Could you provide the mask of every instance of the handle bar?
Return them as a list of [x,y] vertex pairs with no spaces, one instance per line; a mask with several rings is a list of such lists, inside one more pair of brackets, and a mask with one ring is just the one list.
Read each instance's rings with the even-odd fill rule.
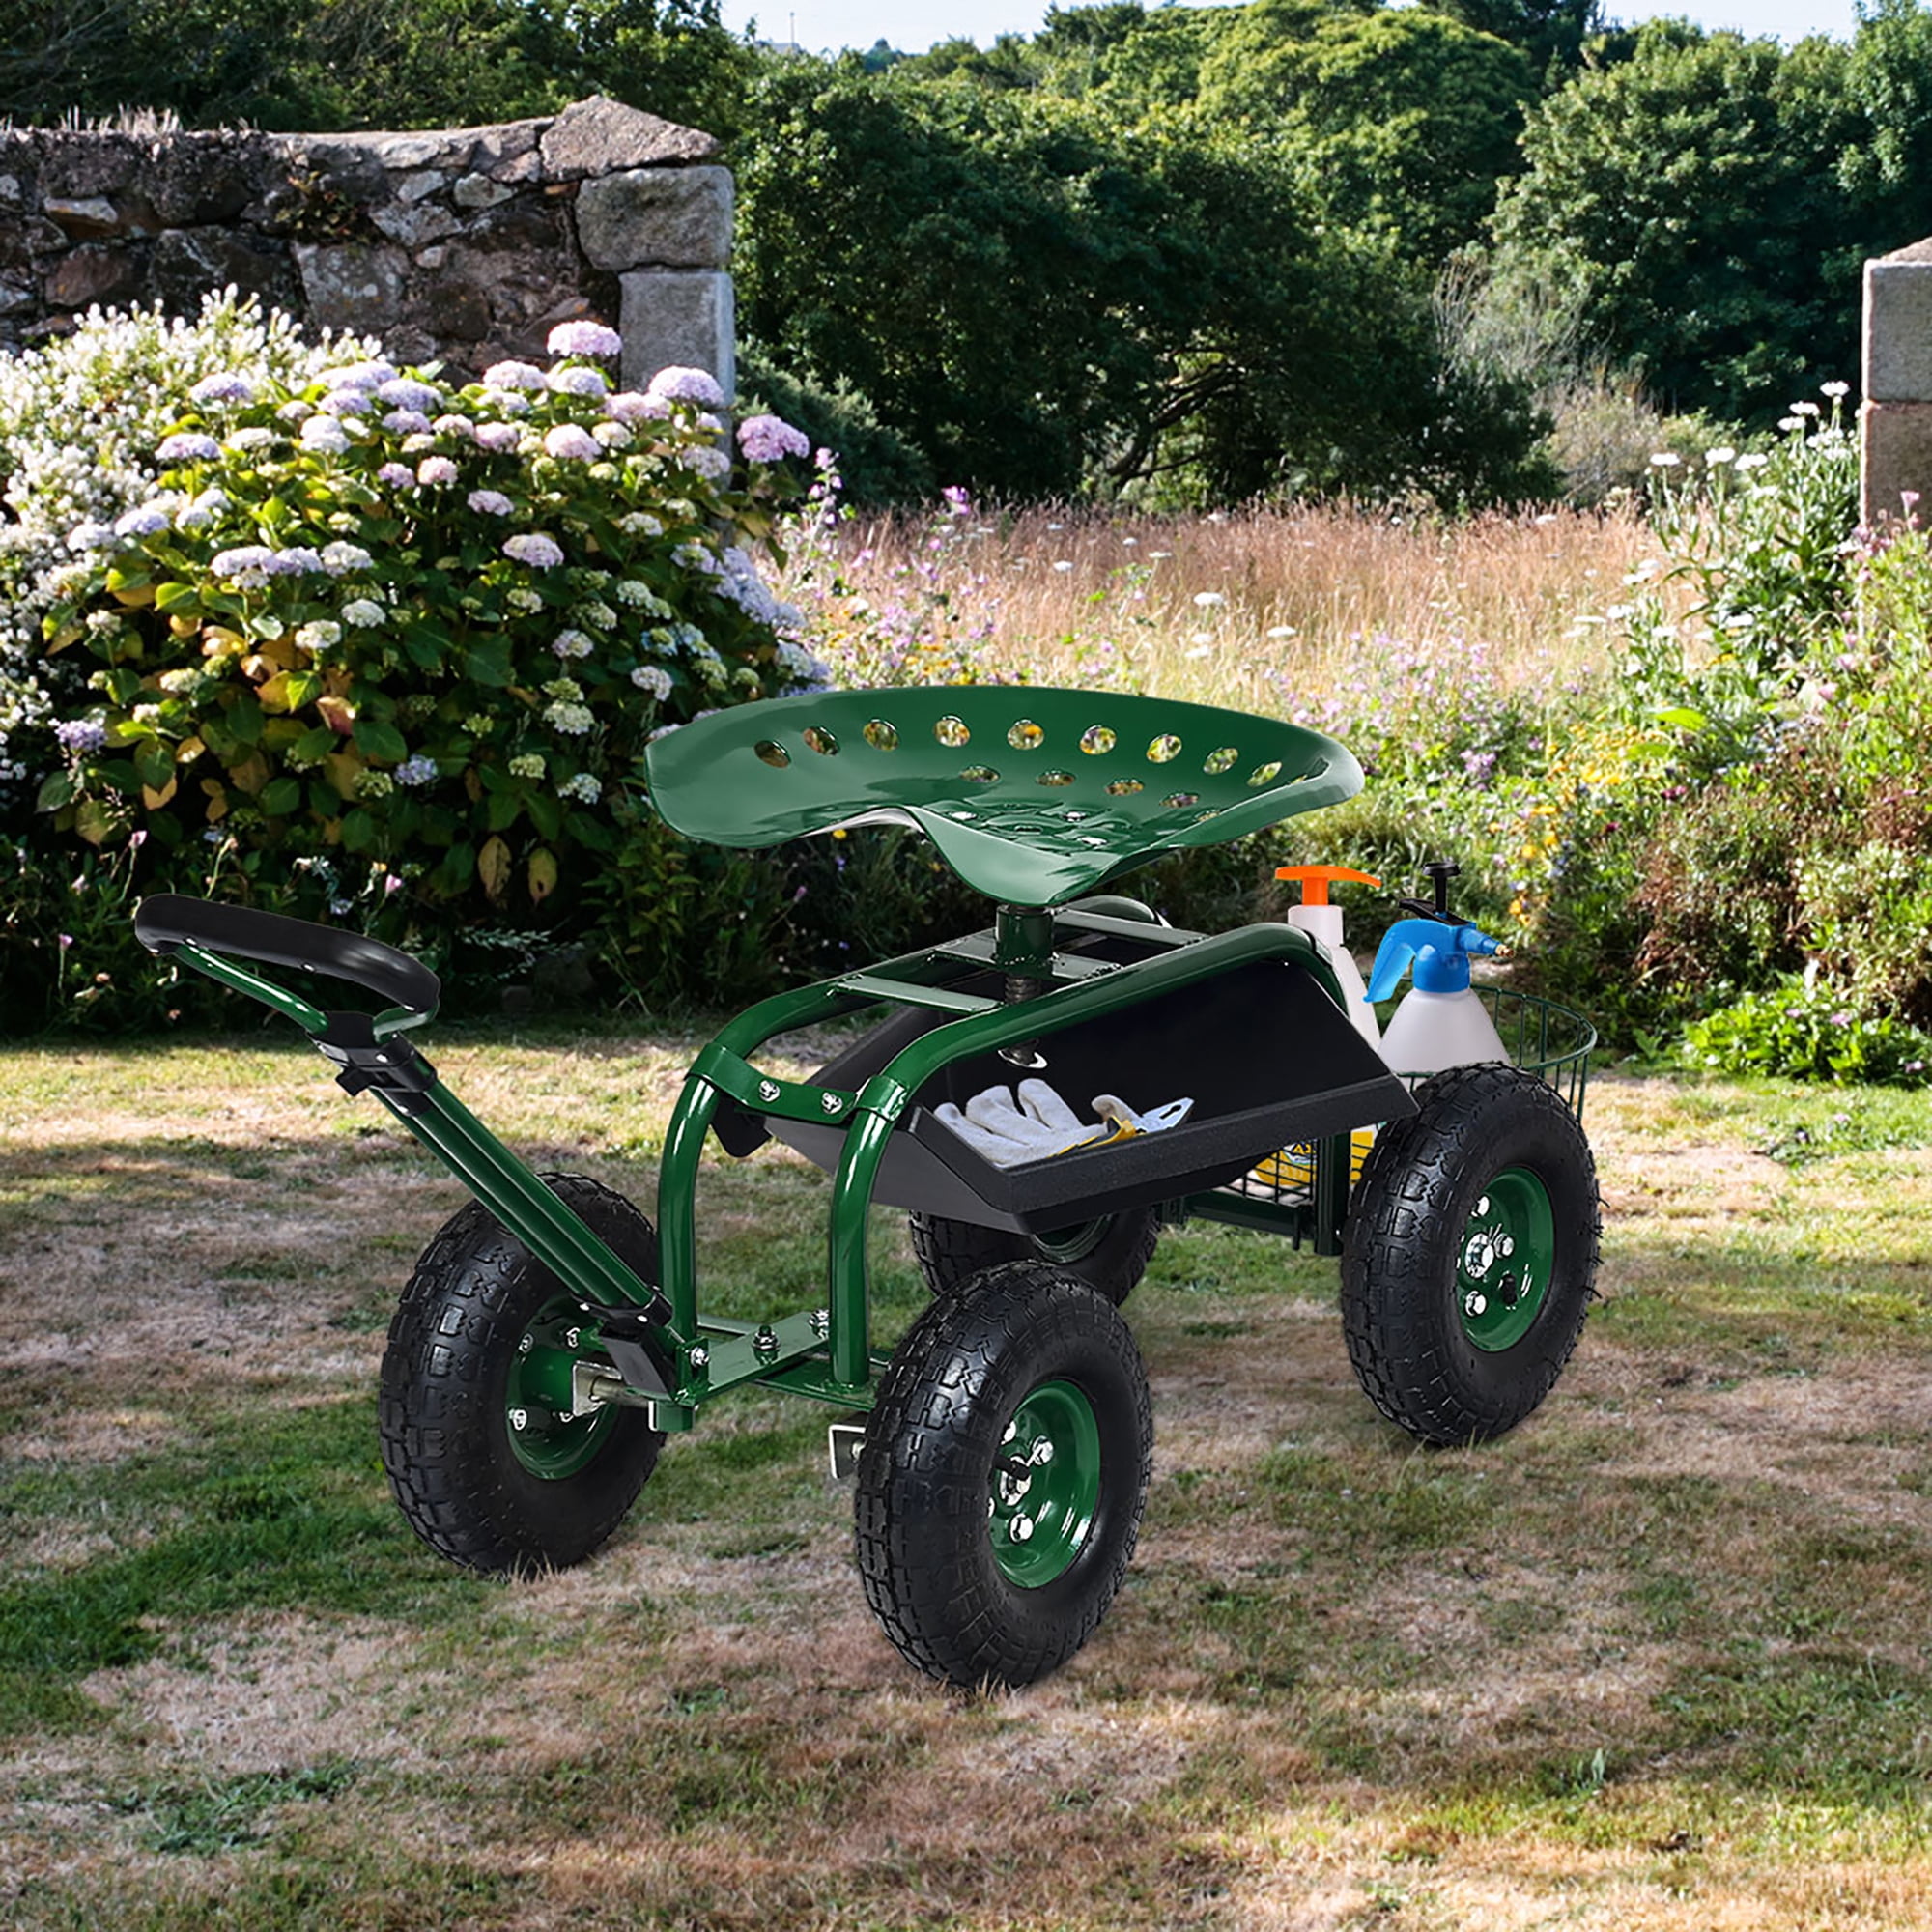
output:
[[425,1018],[435,1011],[441,992],[438,976],[408,953],[365,936],[290,917],[184,895],[163,894],[143,898],[134,920],[136,938],[152,952],[170,954],[185,943],[214,953],[310,971],[344,980]]

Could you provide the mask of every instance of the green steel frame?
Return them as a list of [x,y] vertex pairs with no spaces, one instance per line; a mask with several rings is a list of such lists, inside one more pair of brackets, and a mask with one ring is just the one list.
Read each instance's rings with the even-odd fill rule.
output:
[[[607,1308],[669,1304],[661,1328],[673,1362],[671,1392],[650,1402],[656,1427],[685,1431],[704,1403],[742,1383],[766,1383],[855,1410],[871,1406],[874,1375],[886,1360],[869,1349],[867,1214],[887,1143],[917,1092],[953,1062],[1025,1043],[1259,960],[1293,960],[1341,1002],[1343,994],[1326,960],[1306,934],[1285,924],[1262,923],[1208,937],[1117,915],[1128,901],[1047,912],[1001,906],[992,929],[771,997],[731,1020],[693,1062],[668,1126],[658,1187],[659,1283],[645,1283],[452,1094],[407,1040],[393,1054],[413,1075],[409,1081],[358,1078],[412,1134],[427,1146],[571,1292]],[[726,1097],[768,1117],[846,1124],[830,1205],[825,1305],[758,1325],[706,1317],[699,1311],[696,1191],[703,1141]],[[759,1070],[751,1056],[781,1035],[885,1003],[923,1008],[946,1015],[855,1092],[778,1079]],[[1318,1189],[1312,1215],[1204,1196],[1164,1208],[1171,1216],[1194,1212],[1313,1238],[1319,1252],[1336,1252],[1347,1203],[1347,1136],[1321,1167],[1337,1179]],[[174,956],[297,1022],[329,1058],[333,1016],[217,952],[185,942]],[[1121,965],[1056,950],[1064,935],[1113,935],[1154,947],[1149,955]],[[978,967],[1003,973],[1028,996],[997,1001],[946,983]],[[369,1022],[379,1046],[434,1016],[395,1009]]]

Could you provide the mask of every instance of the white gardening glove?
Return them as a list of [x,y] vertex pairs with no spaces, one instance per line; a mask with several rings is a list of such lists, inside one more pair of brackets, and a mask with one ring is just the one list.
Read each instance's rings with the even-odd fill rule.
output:
[[1106,1124],[1085,1123],[1044,1081],[1026,1081],[1019,1087],[1022,1105],[1016,1105],[1011,1091],[1002,1085],[990,1088],[969,1099],[963,1110],[948,1102],[933,1109],[934,1116],[995,1165],[1006,1166],[1047,1158],[1080,1145],[1104,1138],[1110,1130]]

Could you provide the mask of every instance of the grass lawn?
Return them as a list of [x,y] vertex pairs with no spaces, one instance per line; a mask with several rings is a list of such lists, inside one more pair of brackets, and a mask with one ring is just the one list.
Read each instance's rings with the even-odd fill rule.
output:
[[[211,1046],[9,1048],[0,1061],[0,1924],[16,1928],[1750,1928],[1750,1932],[1932,1924],[1932,1122],[1921,1098],[1599,1076],[1589,1105],[1605,1204],[1604,1302],[1545,1410],[1510,1438],[1472,1453],[1422,1453],[1377,1419],[1346,1365],[1329,1262],[1204,1225],[1169,1235],[1128,1308],[1155,1387],[1156,1471],[1139,1554],[1107,1624],[1066,1672],[1026,1694],[964,1697],[910,1674],[870,1623],[850,1559],[849,1495],[823,1480],[823,1410],[759,1394],[734,1398],[671,1447],[629,1525],[585,1568],[510,1586],[467,1577],[416,1546],[390,1501],[376,1454],[374,1382],[389,1308],[416,1251],[463,1197],[370,1102],[343,1098],[310,1054],[261,1036]],[[695,1039],[445,1034],[430,1052],[459,1093],[528,1156],[648,1196],[670,1092]],[[711,1295],[752,1317],[815,1299],[824,1179],[771,1155],[710,1170],[699,1205]],[[895,1332],[923,1299],[901,1231],[882,1213],[874,1248],[880,1327]]]

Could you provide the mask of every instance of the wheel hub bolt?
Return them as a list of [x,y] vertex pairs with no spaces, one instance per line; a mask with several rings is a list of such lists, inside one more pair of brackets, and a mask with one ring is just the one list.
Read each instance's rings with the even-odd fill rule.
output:
[[1466,1315],[1472,1319],[1479,1318],[1486,1313],[1488,1304],[1486,1298],[1480,1292],[1471,1291],[1465,1298],[1464,1307]]
[[518,1348],[520,1353],[526,1354],[534,1348],[534,1338],[531,1334],[526,1333],[519,1339]]
[[575,1350],[580,1346],[581,1330],[574,1326],[566,1330],[564,1336],[565,1347]]
[[1011,1532],[1013,1540],[1023,1543],[1030,1540],[1034,1532],[1034,1525],[1031,1520],[1024,1517],[1018,1517],[1012,1521]]
[[527,1411],[522,1407],[516,1407],[511,1410],[509,1414],[510,1423],[514,1430],[521,1432],[527,1428],[528,1418]]

